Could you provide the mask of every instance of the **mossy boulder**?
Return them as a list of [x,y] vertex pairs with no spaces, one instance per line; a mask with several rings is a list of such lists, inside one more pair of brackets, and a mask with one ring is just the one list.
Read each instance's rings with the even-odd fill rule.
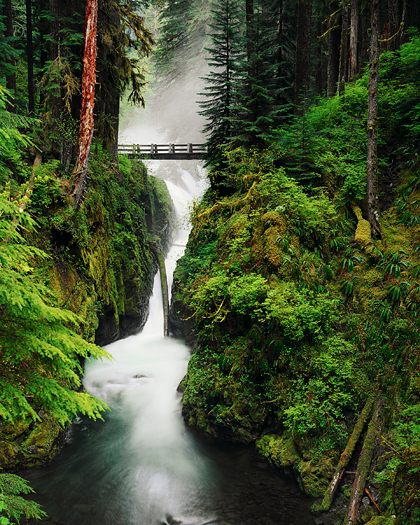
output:
[[16,463],[16,456],[19,451],[19,447],[14,443],[7,440],[0,440],[0,472],[3,470],[12,470]]
[[257,449],[277,467],[287,469],[295,467],[297,468],[301,460],[293,439],[289,432],[287,432],[279,437],[279,435],[271,434],[264,435],[261,439],[257,440],[256,445]]
[[334,463],[332,459],[328,457],[320,457],[322,458],[312,459],[309,461],[301,461],[299,464],[299,474],[298,481],[301,488],[305,493],[314,497],[319,497],[323,496],[330,483],[335,471]]
[[355,240],[363,250],[365,250],[372,245],[371,228],[370,224],[367,220],[362,217],[362,213],[360,207],[356,205],[353,205],[353,211],[358,219],[355,235]]
[[59,424],[55,418],[48,414],[41,413],[42,422],[38,423],[21,445],[21,451],[24,457],[23,464],[27,467],[44,463],[51,459],[57,451],[64,433],[63,427]]
[[0,435],[0,471],[4,470],[10,472],[18,469],[30,467],[48,462],[58,450],[62,438],[64,434],[64,429],[56,420],[53,416],[40,411],[38,415],[41,419],[40,421],[29,425],[25,422],[18,422],[11,433],[10,428],[2,429]]

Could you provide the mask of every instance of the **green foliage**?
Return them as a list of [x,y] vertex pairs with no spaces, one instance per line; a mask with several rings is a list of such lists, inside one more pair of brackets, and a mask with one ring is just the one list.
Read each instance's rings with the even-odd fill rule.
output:
[[344,412],[353,408],[357,399],[354,392],[355,385],[361,386],[363,377],[361,378],[351,354],[352,345],[338,336],[332,336],[319,347],[319,354],[313,358],[310,364],[310,375],[309,379],[302,377],[292,381],[291,390],[291,401],[289,407],[284,410],[284,424],[295,434],[312,434],[321,435],[318,445],[320,449],[328,450],[347,438],[348,433],[344,421]]
[[104,403],[83,392],[77,392],[73,389],[80,385],[81,366],[78,356],[100,358],[110,356],[100,348],[83,340],[76,332],[79,322],[73,313],[55,307],[53,293],[34,276],[33,265],[37,257],[45,258],[46,254],[39,249],[26,245],[20,231],[24,228],[33,228],[34,224],[30,217],[4,198],[0,198],[0,307],[2,312],[3,326],[0,335],[1,360],[0,367],[0,416],[9,423],[28,418],[39,420],[37,412],[42,408],[50,412],[62,424],[67,423],[80,412],[96,418],[105,407]]
[[46,512],[42,511],[40,505],[35,502],[26,499],[20,494],[29,494],[35,491],[29,486],[27,481],[14,474],[0,474],[0,525],[7,525],[20,522],[20,519],[23,515],[26,519],[30,518],[41,519],[46,516]]
[[299,291],[294,283],[288,283],[282,282],[273,289],[268,292],[267,297],[258,313],[259,322],[269,321],[273,321],[277,327],[281,329],[283,334],[288,340],[297,341],[302,341],[307,337],[312,341],[316,341],[323,337],[324,334],[328,332],[332,323],[337,320],[335,313],[337,305],[337,300],[330,298],[329,294],[321,293],[315,293],[311,291]]

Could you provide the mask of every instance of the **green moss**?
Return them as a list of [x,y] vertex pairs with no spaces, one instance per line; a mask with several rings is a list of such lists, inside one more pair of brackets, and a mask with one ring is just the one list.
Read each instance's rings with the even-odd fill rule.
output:
[[315,460],[305,461],[301,461],[299,464],[299,476],[298,480],[301,488],[305,493],[314,497],[319,497],[323,496],[329,485],[335,470],[334,463],[332,459],[328,457],[322,457]]
[[355,240],[363,250],[367,250],[371,246],[372,242],[371,233],[371,227],[369,222],[362,217],[361,209],[357,205],[353,205],[353,210],[357,218],[357,226],[355,234]]
[[264,435],[263,437],[256,441],[256,446],[260,453],[270,460],[271,463],[280,468],[283,467],[295,467],[297,468],[301,461],[301,458],[295,445],[293,438],[290,433],[287,432],[281,436],[270,434]]
[[376,516],[371,519],[365,524],[368,525],[392,525],[396,524],[396,519],[394,518],[390,518],[382,516]]

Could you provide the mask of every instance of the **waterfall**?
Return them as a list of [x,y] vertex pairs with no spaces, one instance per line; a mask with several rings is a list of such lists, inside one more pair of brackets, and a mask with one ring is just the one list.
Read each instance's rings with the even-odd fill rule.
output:
[[[114,357],[113,361],[88,361],[85,368],[84,386],[92,394],[104,400],[110,409],[104,416],[104,421],[93,421],[81,417],[68,432],[66,445],[52,464],[31,471],[25,476],[37,492],[36,499],[52,517],[47,523],[58,525],[255,525],[305,525],[312,522],[309,510],[310,502],[299,495],[299,489],[293,481],[285,481],[250,449],[209,443],[194,437],[185,427],[181,413],[181,396],[176,389],[187,370],[189,351],[182,341],[164,336],[160,279],[156,275],[148,320],[141,333],[108,345],[107,349]],[[167,185],[175,205],[178,227],[173,239],[174,244],[166,259],[169,289],[176,260],[181,256],[188,238],[187,209],[193,197],[203,191],[205,183],[197,180],[184,170],[179,169],[179,184],[169,179]]]

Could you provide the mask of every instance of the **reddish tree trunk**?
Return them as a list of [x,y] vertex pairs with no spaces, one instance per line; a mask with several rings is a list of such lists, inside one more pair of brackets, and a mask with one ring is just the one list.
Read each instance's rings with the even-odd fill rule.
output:
[[77,158],[75,167],[73,171],[73,178],[75,181],[75,187],[73,191],[75,207],[79,207],[82,201],[83,196],[86,184],[88,165],[94,127],[94,120],[93,116],[96,78],[96,66],[97,48],[96,44],[97,30],[98,0],[87,0],[85,28],[85,42],[83,64],[82,89],[82,103],[80,117],[80,126]]
[[378,164],[377,159],[377,146],[378,142],[377,131],[378,104],[379,70],[379,37],[380,33],[379,26],[379,0],[373,0],[371,5],[372,9],[371,34],[369,70],[368,111],[367,134],[367,190],[368,212],[368,220],[371,226],[372,234],[378,236],[382,235],[379,220],[378,176],[377,173]]

